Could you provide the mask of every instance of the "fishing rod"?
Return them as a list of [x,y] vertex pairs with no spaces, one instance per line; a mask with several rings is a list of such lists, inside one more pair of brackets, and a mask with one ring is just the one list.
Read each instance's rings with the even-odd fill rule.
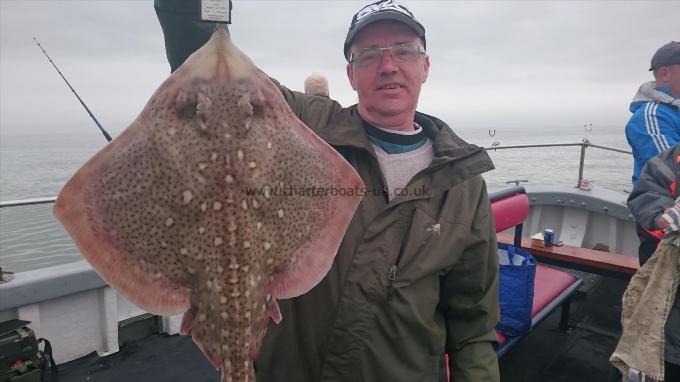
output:
[[37,39],[38,38],[32,37],[38,46],[42,51],[54,67],[58,73],[66,83],[70,89],[80,102],[94,121],[108,142],[112,142],[112,139],[108,132],[104,129],[96,118],[75,90],[67,80],[42,46]]

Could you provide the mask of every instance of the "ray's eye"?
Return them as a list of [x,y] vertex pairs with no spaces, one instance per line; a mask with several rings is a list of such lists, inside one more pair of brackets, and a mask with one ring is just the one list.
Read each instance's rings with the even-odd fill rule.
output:
[[264,115],[265,103],[265,98],[261,90],[258,89],[251,97],[251,103],[253,108],[253,112],[255,116],[261,117]]
[[209,110],[212,104],[212,102],[209,97],[208,97],[202,93],[198,93],[196,106],[195,113],[203,122],[207,122]]
[[196,115],[197,111],[197,94],[194,90],[190,90],[183,88],[178,93],[175,100],[175,108],[179,117],[186,118],[192,118]]

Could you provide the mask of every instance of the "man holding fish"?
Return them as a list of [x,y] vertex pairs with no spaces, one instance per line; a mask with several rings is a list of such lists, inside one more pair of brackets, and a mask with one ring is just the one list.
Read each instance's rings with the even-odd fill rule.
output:
[[[482,173],[494,168],[484,150],[461,140],[443,121],[416,111],[422,85],[427,79],[431,60],[426,51],[426,29],[405,6],[391,0],[372,3],[359,10],[352,19],[343,47],[348,80],[358,97],[358,104],[345,108],[332,99],[295,92],[273,81],[297,117],[335,150],[356,170],[364,184],[361,201],[347,228],[327,275],[306,294],[278,301],[280,323],[270,323],[254,362],[257,381],[446,381],[448,372],[456,382],[483,382],[500,380],[494,346],[498,340],[494,329],[498,320],[498,270],[494,225]],[[199,23],[197,14],[184,11],[196,6],[195,2],[156,0],[155,7],[164,32],[168,57],[173,71],[180,70],[185,58],[209,39],[213,30]]]

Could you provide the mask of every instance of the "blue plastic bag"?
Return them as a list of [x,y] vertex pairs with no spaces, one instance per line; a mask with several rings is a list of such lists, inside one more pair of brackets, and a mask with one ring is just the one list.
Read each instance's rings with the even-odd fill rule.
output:
[[518,336],[528,333],[531,328],[536,262],[533,256],[526,250],[502,243],[498,243],[500,278],[499,286],[500,290],[500,309],[501,317],[496,329],[506,336]]

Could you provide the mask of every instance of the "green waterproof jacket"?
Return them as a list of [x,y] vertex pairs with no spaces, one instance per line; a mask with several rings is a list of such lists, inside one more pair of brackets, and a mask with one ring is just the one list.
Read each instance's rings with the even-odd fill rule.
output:
[[451,356],[450,367],[455,382],[499,381],[498,366],[494,346],[497,340],[494,328],[499,318],[498,301],[498,268],[494,225],[484,181],[480,174],[494,168],[485,150],[460,140],[443,121],[417,112],[416,121],[433,141],[435,157],[430,166],[414,176],[407,186],[408,195],[397,196],[389,203],[384,179],[356,107],[343,108],[336,102],[323,97],[309,96],[281,87],[282,93],[297,116],[336,150],[356,169],[366,186],[367,192],[350,224],[329,274],[307,294],[293,299],[279,301],[283,320],[279,325],[270,324],[255,365],[258,381],[353,381],[446,381],[445,352]]

